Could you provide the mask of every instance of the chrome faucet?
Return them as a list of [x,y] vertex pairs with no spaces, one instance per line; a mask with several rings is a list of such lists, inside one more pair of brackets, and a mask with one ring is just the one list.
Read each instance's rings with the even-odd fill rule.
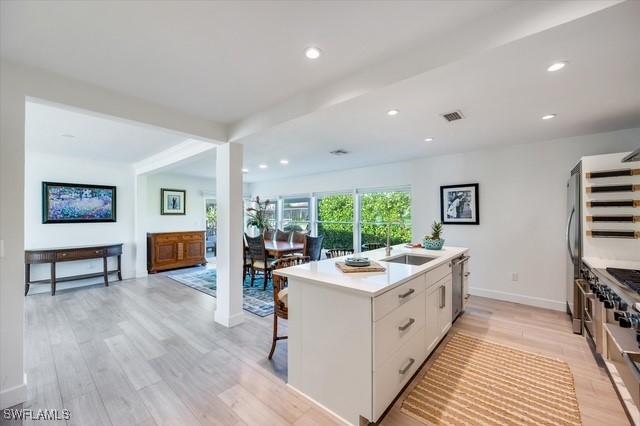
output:
[[389,257],[391,254],[392,248],[390,243],[391,225],[389,222],[387,225],[387,242],[385,252],[386,257]]

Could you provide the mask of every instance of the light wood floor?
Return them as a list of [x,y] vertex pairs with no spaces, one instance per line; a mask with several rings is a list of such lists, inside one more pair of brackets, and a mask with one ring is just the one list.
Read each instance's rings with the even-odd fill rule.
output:
[[[130,280],[111,285],[60,293],[54,297],[44,294],[26,297],[25,347],[29,394],[24,408],[67,408],[71,410],[70,425],[197,425],[327,425],[340,424],[335,419],[286,387],[286,342],[279,343],[273,362],[266,359],[270,344],[272,320],[247,313],[245,323],[229,330],[214,323],[215,299],[159,275],[145,279]],[[626,418],[605,373],[597,367],[583,338],[572,334],[565,314],[474,297],[467,312],[455,325],[454,329],[526,350],[563,359],[569,363],[576,379],[577,394],[585,424],[627,425]],[[382,421],[382,425],[413,425],[417,422],[399,412],[400,398]],[[429,360],[414,382],[428,366]]]

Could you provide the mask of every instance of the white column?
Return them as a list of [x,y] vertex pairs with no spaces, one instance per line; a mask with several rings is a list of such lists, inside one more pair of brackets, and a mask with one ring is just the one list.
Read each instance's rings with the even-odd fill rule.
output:
[[217,222],[217,285],[215,321],[230,328],[243,322],[243,291],[242,274],[243,252],[243,210],[242,197],[243,193],[242,176],[242,162],[243,154],[242,145],[235,143],[226,143],[217,147],[216,158],[216,174]]
[[146,277],[148,275],[147,270],[146,225],[148,195],[148,175],[144,174],[140,174],[135,176],[135,205],[134,210],[135,218],[134,231],[135,235],[134,240],[135,247],[134,251],[135,255],[135,276],[138,278]]

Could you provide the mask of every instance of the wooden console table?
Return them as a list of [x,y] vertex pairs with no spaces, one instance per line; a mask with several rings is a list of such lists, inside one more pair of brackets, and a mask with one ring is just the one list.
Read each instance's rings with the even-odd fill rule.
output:
[[[122,243],[116,244],[89,246],[53,248],[30,250],[25,250],[25,296],[27,295],[31,284],[51,284],[51,296],[55,295],[56,287],[56,283],[61,282],[70,281],[102,276],[104,279],[104,285],[108,287],[108,277],[110,273],[117,273],[118,280],[122,281],[121,267]],[[56,264],[62,262],[95,259],[103,258],[103,271],[99,273],[94,273],[56,278]],[[31,281],[31,264],[51,263],[51,272],[50,279]],[[107,258],[117,256],[117,270],[108,271]]]

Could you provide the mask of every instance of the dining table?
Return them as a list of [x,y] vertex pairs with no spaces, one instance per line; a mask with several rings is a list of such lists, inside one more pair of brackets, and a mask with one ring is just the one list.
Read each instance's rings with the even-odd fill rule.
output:
[[284,241],[265,240],[265,248],[269,255],[274,258],[278,259],[286,255],[297,253],[302,253],[304,249],[304,243],[296,243]]

